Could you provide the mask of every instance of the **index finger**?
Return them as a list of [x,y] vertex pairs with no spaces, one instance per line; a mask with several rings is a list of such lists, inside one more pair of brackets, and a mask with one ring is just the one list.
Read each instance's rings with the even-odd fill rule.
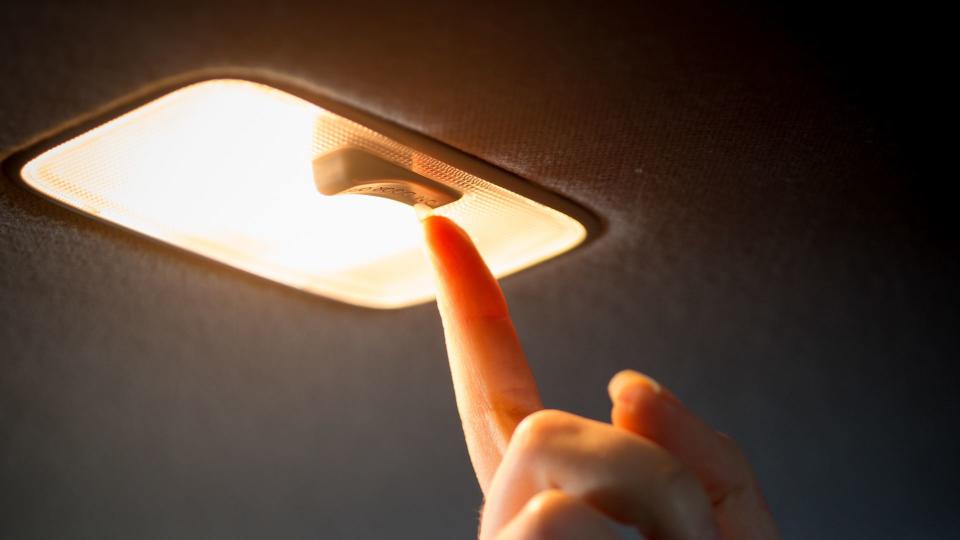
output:
[[480,485],[485,492],[502,458],[514,429],[523,418],[542,408],[538,390],[512,323],[501,289],[467,234],[449,219],[439,216],[428,216],[423,221],[426,243],[437,281],[437,301],[442,320],[456,399],[470,457]]

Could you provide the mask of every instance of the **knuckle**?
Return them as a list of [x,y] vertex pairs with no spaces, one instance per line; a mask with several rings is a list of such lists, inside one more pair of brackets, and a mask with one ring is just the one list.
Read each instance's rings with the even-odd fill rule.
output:
[[569,497],[558,490],[546,490],[535,495],[528,503],[528,507],[531,514],[544,518],[550,518],[563,513],[569,505]]
[[670,528],[676,531],[685,531],[679,536],[694,538],[716,538],[716,524],[710,501],[703,485],[695,474],[689,469],[676,463],[667,474],[667,484],[665,488],[665,523],[671,523]]
[[570,497],[557,490],[549,490],[538,493],[526,504],[526,512],[528,516],[527,539],[532,540],[548,539],[554,538],[558,528],[562,527],[564,521],[569,515],[574,503]]
[[513,443],[525,449],[529,450],[542,447],[545,443],[559,434],[568,432],[575,427],[575,416],[556,410],[541,410],[526,416],[518,425],[513,436]]
[[674,502],[689,503],[707,503],[707,498],[703,486],[698,478],[690,469],[675,462],[666,472],[665,477],[665,492],[668,498]]

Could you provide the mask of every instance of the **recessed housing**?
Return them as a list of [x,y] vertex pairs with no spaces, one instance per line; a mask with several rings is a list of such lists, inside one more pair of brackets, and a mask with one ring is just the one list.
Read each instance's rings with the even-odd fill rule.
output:
[[504,276],[561,254],[584,242],[594,225],[590,214],[569,201],[443,145],[317,95],[281,84],[285,89],[250,80],[219,78],[168,88],[124,105],[14,156],[6,166],[27,187],[67,207],[244,270],[313,293],[366,307],[397,308],[429,300],[434,296],[430,269],[422,251],[421,233],[411,204],[424,204],[462,225],[473,237],[496,276]]

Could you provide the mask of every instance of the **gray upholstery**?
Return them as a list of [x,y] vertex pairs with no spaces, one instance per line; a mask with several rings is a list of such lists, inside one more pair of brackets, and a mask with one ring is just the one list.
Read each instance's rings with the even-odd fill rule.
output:
[[[957,464],[957,251],[931,212],[937,196],[902,167],[910,147],[881,116],[816,48],[770,11],[688,2],[535,7],[479,2],[380,6],[227,2],[32,2],[6,4],[0,12],[0,150],[11,151],[39,134],[163,77],[215,66],[262,68],[297,77],[348,103],[432,136],[592,207],[607,223],[605,236],[581,251],[504,280],[504,287],[547,404],[601,419],[608,414],[605,383],[618,368],[635,367],[661,380],[705,418],[740,441],[756,467],[786,539],[947,538],[955,534]],[[368,311],[318,299],[133,236],[50,205],[4,179],[0,188],[0,538],[472,538],[481,499],[461,441],[435,308],[429,305],[395,312]]]

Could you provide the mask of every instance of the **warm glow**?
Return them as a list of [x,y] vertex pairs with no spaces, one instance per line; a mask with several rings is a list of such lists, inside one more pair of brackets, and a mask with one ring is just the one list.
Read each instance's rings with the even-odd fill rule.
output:
[[496,275],[504,276],[570,249],[585,239],[586,231],[579,222],[559,212],[431,158],[295,96],[261,84],[238,80],[213,80],[185,87],[151,102],[41,154],[24,166],[21,173],[26,184],[59,202],[158,239],[245,270],[311,292],[367,307],[394,308],[422,302],[433,298],[432,276],[421,247],[421,235],[413,208],[396,201],[362,195],[323,196],[316,191],[310,162],[320,156],[346,146],[358,147],[463,192],[462,199],[437,209],[435,213],[453,218],[471,234]]

